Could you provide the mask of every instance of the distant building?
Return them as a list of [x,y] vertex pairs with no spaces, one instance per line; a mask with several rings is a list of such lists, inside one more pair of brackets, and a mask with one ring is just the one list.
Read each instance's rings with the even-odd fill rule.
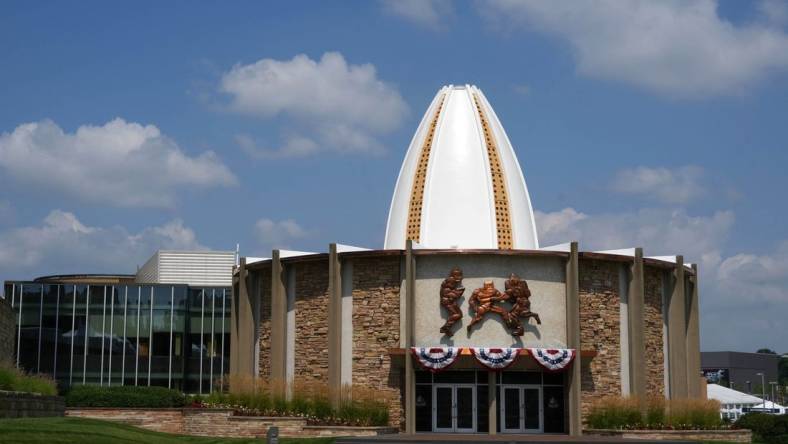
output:
[[155,253],[135,275],[84,274],[47,276],[30,281],[6,281],[4,285],[5,303],[10,305],[13,318],[3,317],[0,322],[13,324],[10,328],[0,328],[4,331],[12,331],[15,364],[29,372],[53,375],[61,387],[84,384],[111,385],[148,385],[169,387],[192,393],[208,393],[224,383],[224,375],[229,371],[231,287],[235,253],[211,251],[162,251]]
[[744,392],[760,395],[761,391],[762,377],[757,373],[763,373],[763,380],[766,384],[765,391],[768,398],[770,394],[769,382],[778,382],[778,368],[780,356],[771,354],[724,351],[717,352],[701,352],[701,369],[709,384],[716,384]]

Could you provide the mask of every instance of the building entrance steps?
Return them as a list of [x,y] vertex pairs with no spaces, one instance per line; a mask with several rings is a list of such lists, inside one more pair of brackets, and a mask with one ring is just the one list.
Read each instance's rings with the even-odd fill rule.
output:
[[513,443],[527,443],[531,444],[542,443],[548,444],[564,442],[573,443],[616,444],[634,443],[641,444],[683,444],[690,443],[694,441],[670,440],[627,439],[611,437],[585,436],[576,437],[559,434],[499,434],[495,435],[475,434],[465,434],[417,433],[415,434],[399,434],[383,435],[372,437],[341,437],[336,439],[335,444],[357,444],[368,443],[372,444],[393,443],[441,444],[449,442],[476,443],[496,442]]

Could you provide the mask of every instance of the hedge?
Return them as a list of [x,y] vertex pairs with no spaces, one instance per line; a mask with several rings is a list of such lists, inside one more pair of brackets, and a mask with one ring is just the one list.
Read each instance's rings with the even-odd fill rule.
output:
[[754,435],[754,440],[771,444],[788,444],[788,415],[774,415],[762,413],[748,413],[739,418],[733,425],[734,428],[741,429],[751,429]]
[[183,407],[187,402],[187,397],[179,391],[161,387],[118,386],[114,387],[103,387],[88,385],[74,387],[66,393],[65,398],[67,407],[116,407],[151,408]]

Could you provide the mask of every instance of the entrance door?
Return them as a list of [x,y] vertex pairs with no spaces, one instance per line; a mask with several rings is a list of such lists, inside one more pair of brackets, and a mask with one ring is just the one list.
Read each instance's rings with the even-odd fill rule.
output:
[[541,433],[543,429],[542,390],[541,386],[503,385],[501,389],[502,402],[500,403],[502,431],[508,433]]
[[434,384],[433,389],[433,430],[437,432],[461,432],[474,433],[476,426],[476,394],[474,385],[452,384]]

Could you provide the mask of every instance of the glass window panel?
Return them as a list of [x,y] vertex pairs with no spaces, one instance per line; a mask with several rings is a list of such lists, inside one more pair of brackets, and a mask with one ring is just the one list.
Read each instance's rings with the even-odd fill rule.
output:
[[56,375],[58,379],[68,385],[71,369],[71,352],[74,335],[72,329],[72,325],[74,306],[74,285],[61,285],[60,308],[58,317],[57,340],[57,350]]
[[138,316],[141,286],[131,285],[126,287],[128,297],[126,299],[126,325],[125,323],[126,339],[122,359],[124,363],[123,369],[124,385],[136,385],[136,378],[138,366],[137,356],[138,340],[138,334],[140,325]]
[[416,402],[415,401],[416,409],[416,422],[415,427],[417,432],[428,432],[432,431],[432,385],[417,385],[415,390]]
[[99,384],[102,378],[102,368],[104,337],[106,330],[108,324],[105,323],[105,317],[106,287],[101,285],[91,285],[89,289],[89,300],[87,326],[87,356],[85,360],[86,365],[85,378],[85,382]]
[[514,371],[510,372],[503,372],[503,384],[542,384],[542,377],[541,372],[523,372]]
[[19,301],[21,308],[21,322],[19,325],[19,332],[20,336],[18,353],[20,366],[26,370],[32,372],[36,372],[38,367],[39,335],[40,325],[42,288],[42,284],[24,284],[22,288],[21,300]]
[[72,307],[72,313],[74,316],[72,333],[73,347],[73,368],[70,378],[72,384],[82,384],[83,378],[85,344],[87,337],[86,331],[87,327],[87,317],[88,285],[76,285],[75,303]]
[[433,375],[435,383],[475,383],[475,371],[444,371]]
[[[477,385],[476,389],[477,403],[477,432],[484,433],[488,432],[489,428],[489,413],[488,398],[489,396],[488,385]],[[486,372],[478,372],[481,373],[485,373],[486,378]]]
[[550,372],[543,372],[543,380],[545,385],[564,385],[564,377],[565,373],[561,372],[552,373]]
[[44,285],[43,305],[41,323],[41,355],[39,364],[41,373],[52,375],[55,370],[55,362],[58,337],[58,312],[60,291],[61,285]]
[[564,396],[563,387],[545,387],[543,391],[544,430],[547,433],[565,433],[564,420],[565,416],[564,403]]

